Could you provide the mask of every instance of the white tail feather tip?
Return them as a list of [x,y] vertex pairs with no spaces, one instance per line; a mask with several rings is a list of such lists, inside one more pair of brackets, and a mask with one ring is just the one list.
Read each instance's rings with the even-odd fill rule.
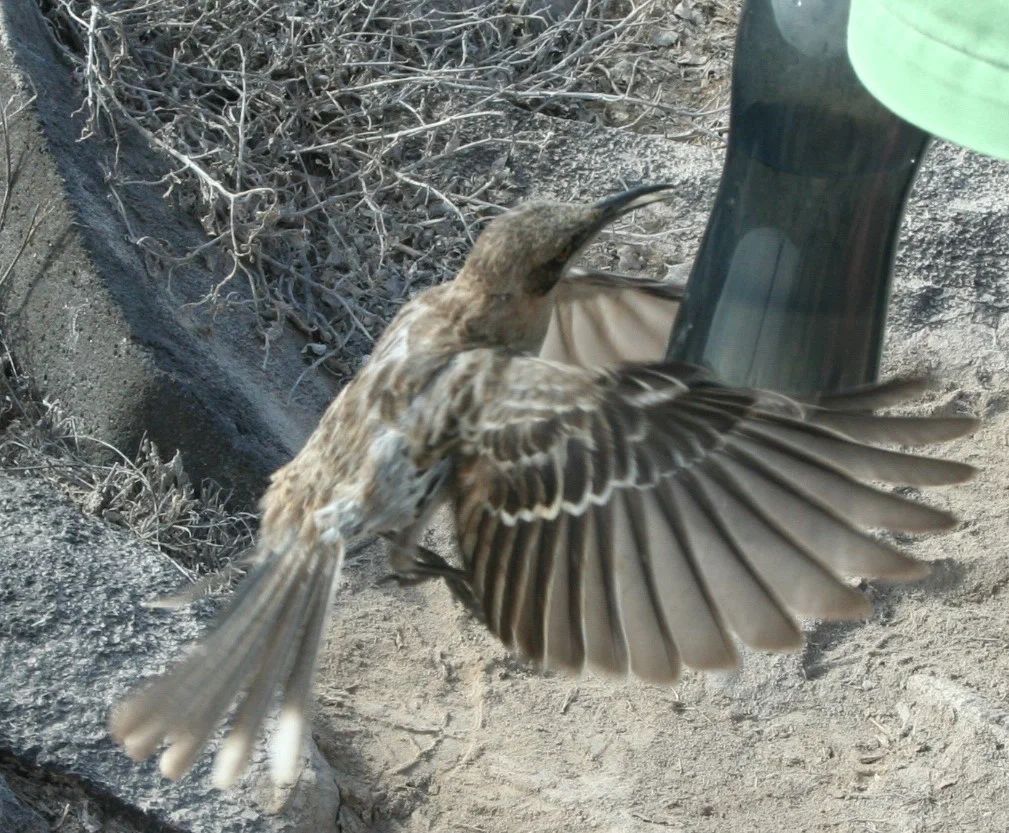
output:
[[270,741],[270,756],[271,776],[277,785],[288,785],[294,783],[298,775],[306,723],[304,714],[300,711],[286,709],[281,712],[277,728]]
[[245,770],[251,750],[252,739],[244,734],[231,734],[224,740],[215,757],[212,781],[214,787],[220,790],[227,790],[236,783]]

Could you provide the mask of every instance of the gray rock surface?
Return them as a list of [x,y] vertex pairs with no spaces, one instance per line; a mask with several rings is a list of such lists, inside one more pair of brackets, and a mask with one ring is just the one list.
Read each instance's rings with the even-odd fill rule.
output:
[[4,779],[0,776],[0,832],[5,833],[48,833],[50,827],[43,818],[33,811],[22,806],[9,788]]
[[146,675],[164,668],[204,626],[214,604],[204,601],[200,611],[171,612],[143,609],[140,602],[177,588],[181,578],[166,558],[99,522],[81,515],[75,507],[45,488],[0,475],[0,750],[9,750],[26,763],[73,776],[99,792],[117,796],[175,830],[191,833],[324,833],[335,828],[340,798],[331,770],[311,744],[309,762],[292,793],[277,794],[267,779],[264,753],[261,746],[251,773],[236,789],[223,793],[209,787],[210,758],[204,758],[191,775],[178,784],[168,783],[157,771],[156,762],[134,763],[111,741],[105,725],[110,706]]
[[[206,310],[185,311],[182,305],[200,300],[221,277],[184,264],[175,269],[170,283],[149,273],[134,241],[147,235],[189,249],[206,241],[196,221],[161,197],[160,189],[142,184],[118,186],[113,194],[104,176],[117,153],[124,181],[156,183],[170,170],[136,134],[121,130],[118,143],[79,140],[83,126],[82,101],[34,2],[3,0],[0,4],[0,98],[6,102],[16,93],[22,102],[37,94],[37,100],[10,125],[14,178],[7,228],[0,230],[0,263],[8,264],[21,246],[37,205],[44,219],[0,291],[4,336],[43,395],[60,402],[84,430],[131,454],[145,432],[168,457],[181,448],[187,469],[194,478],[213,477],[248,503],[257,498],[267,475],[299,447],[333,392],[324,374],[308,374],[288,402],[290,390],[304,367],[298,338],[289,335],[272,342],[266,367],[250,314],[231,311],[211,323]],[[240,299],[247,296],[248,287],[238,278],[228,288]],[[128,224],[116,206],[117,199],[125,208]]]
[[902,230],[895,268],[895,286],[890,308],[886,351],[890,362],[919,361],[923,366],[940,367],[949,378],[991,390],[1009,369],[1005,338],[1009,329],[1009,164],[938,141],[928,152],[910,199]]

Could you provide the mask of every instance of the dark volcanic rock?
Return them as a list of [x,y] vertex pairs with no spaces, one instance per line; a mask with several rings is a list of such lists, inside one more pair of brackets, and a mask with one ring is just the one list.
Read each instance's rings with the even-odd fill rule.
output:
[[205,602],[200,612],[148,610],[140,602],[176,589],[181,578],[167,558],[99,522],[81,515],[77,509],[42,486],[0,475],[0,750],[9,750],[22,761],[74,777],[99,793],[111,794],[173,829],[194,833],[323,833],[334,830],[340,795],[331,770],[311,744],[311,757],[292,795],[276,795],[268,781],[262,746],[249,776],[238,787],[222,793],[209,784],[210,757],[205,757],[185,780],[175,785],[160,777],[155,761],[135,764],[112,741],[105,726],[110,707],[144,676],[164,668],[204,626],[212,605]]
[[[179,448],[187,468],[197,481],[208,476],[233,489],[245,504],[257,498],[269,473],[296,452],[333,392],[323,374],[308,374],[288,403],[289,391],[305,366],[292,335],[273,341],[265,368],[254,334],[252,313],[227,312],[210,322],[205,311],[186,311],[183,306],[201,299],[221,277],[187,264],[176,267],[169,282],[148,272],[135,241],[143,236],[166,242],[167,251],[193,248],[207,241],[196,222],[162,198],[161,188],[138,183],[111,188],[104,175],[117,155],[123,181],[156,184],[170,170],[142,139],[127,129],[119,133],[119,144],[80,139],[83,126],[82,101],[34,2],[0,1],[0,94],[6,102],[16,91],[22,101],[38,96],[10,125],[14,172],[6,228],[0,230],[0,264],[7,265],[21,246],[37,206],[43,221],[0,290],[3,331],[12,351],[44,396],[59,401],[83,429],[131,455],[145,432],[169,458]],[[241,299],[250,289],[237,277],[227,289]],[[129,219],[126,223],[116,204],[121,202]]]
[[23,807],[11,791],[2,777],[0,777],[0,830],[4,833],[48,833],[50,827],[43,818],[33,811]]

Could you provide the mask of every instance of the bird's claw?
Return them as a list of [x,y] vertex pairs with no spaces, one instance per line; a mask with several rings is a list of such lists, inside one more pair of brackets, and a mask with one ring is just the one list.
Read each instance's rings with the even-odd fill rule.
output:
[[483,613],[470,585],[469,576],[465,571],[451,565],[435,552],[423,546],[418,546],[408,566],[395,570],[379,579],[378,584],[385,585],[395,582],[401,587],[415,586],[433,579],[443,579],[448,587],[454,599],[459,603],[477,620],[483,621]]
[[390,584],[394,582],[403,587],[410,586],[414,586],[437,577],[431,574],[423,574],[415,572],[391,572],[378,579],[377,584],[380,586]]

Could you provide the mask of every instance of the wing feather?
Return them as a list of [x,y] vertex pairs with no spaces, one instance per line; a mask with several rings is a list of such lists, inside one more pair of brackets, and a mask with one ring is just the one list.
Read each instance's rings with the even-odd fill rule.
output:
[[[975,421],[959,417],[876,417],[833,397],[836,408],[800,403],[775,394],[722,388],[698,368],[673,363],[632,365],[593,372],[533,357],[515,357],[496,386],[497,398],[473,405],[481,411],[470,422],[484,427],[463,437],[456,468],[457,512],[461,549],[492,631],[544,666],[632,674],[651,681],[673,681],[683,665],[701,668],[730,667],[736,662],[733,634],[748,646],[770,650],[792,649],[802,641],[796,617],[854,618],[870,612],[865,598],[841,579],[845,574],[906,579],[922,574],[921,564],[864,531],[879,528],[912,533],[948,529],[955,521],[947,512],[868,484],[868,480],[917,486],[962,482],[974,472],[965,464],[875,447],[876,440],[912,445],[966,434]],[[855,392],[856,403],[897,401],[900,391],[917,392],[919,384],[897,381]]]
[[613,499],[612,525],[615,557],[614,572],[618,602],[629,654],[630,669],[637,676],[649,682],[664,683],[675,681],[680,669],[679,655],[662,613],[661,599],[647,555],[650,543],[644,519],[643,496],[639,490],[621,490]]
[[[565,514],[546,526],[556,528],[556,535],[553,540],[553,550],[549,552],[553,567],[547,593],[547,611],[545,625],[545,667],[580,670],[585,664],[585,646],[581,614],[581,561],[583,530],[581,523],[572,524],[570,515]],[[547,551],[545,537],[541,551],[544,555]],[[543,592],[538,588],[531,588],[531,592]]]
[[558,284],[553,312],[540,354],[543,358],[588,368],[613,366],[625,363],[659,361],[665,353],[682,296],[683,284],[616,274],[573,270]]
[[700,669],[728,668],[737,665],[737,654],[726,624],[716,604],[709,586],[700,568],[698,554],[691,547],[680,510],[666,489],[642,492],[643,516],[648,536],[649,548],[645,555],[647,567],[653,576],[664,620],[685,665]]

